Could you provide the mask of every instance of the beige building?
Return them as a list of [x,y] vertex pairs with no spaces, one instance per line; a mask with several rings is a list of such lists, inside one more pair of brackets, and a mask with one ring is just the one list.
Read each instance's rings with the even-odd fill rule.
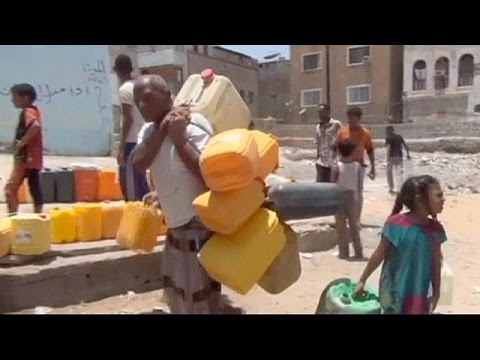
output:
[[174,94],[178,93],[181,87],[190,74],[199,73],[203,70],[209,68],[219,75],[223,75],[229,78],[242,96],[249,107],[254,117],[258,115],[258,62],[249,56],[214,45],[110,45],[110,52],[112,60],[120,53],[125,53],[131,56],[134,63],[137,67],[137,73],[145,72],[161,75],[167,82]]
[[273,117],[277,119],[287,120],[290,108],[288,104],[290,100],[290,61],[281,57],[277,60],[273,61],[264,62],[259,65],[258,85],[259,99],[259,110],[258,115],[260,118]]
[[364,123],[383,123],[389,121],[401,121],[402,111],[403,45],[291,45],[291,75],[290,79],[292,108],[292,116],[291,121],[297,123],[314,123],[318,121],[316,105],[323,102],[331,105],[333,117],[344,121],[347,108],[351,106],[359,106],[364,112]]
[[480,45],[405,45],[404,56],[404,118],[410,120],[423,119],[427,117],[441,115],[468,117],[480,114],[480,60]]

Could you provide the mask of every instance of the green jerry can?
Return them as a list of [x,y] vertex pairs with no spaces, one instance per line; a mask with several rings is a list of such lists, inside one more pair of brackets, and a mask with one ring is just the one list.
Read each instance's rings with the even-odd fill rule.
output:
[[368,286],[365,287],[365,291],[362,295],[358,296],[354,294],[358,282],[346,278],[342,278],[331,282],[325,289],[320,298],[320,300],[315,314],[343,314],[358,315],[381,314],[381,309],[378,294],[374,289]]

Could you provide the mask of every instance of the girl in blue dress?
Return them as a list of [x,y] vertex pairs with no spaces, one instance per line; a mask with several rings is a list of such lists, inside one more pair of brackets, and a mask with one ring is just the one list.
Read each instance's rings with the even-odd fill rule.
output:
[[[437,214],[442,212],[445,200],[439,182],[431,176],[425,175],[410,178],[404,184],[396,199],[392,214],[386,222],[383,230],[381,242],[369,261],[360,279],[356,291],[359,296],[364,290],[364,285],[371,274],[383,263],[380,281],[379,293],[381,306],[384,313],[397,314],[425,314],[433,312],[439,300],[441,281],[441,265],[442,259],[441,246],[447,239],[443,226],[436,220]],[[410,211],[401,213],[404,206]],[[431,285],[432,293],[429,298],[429,289]]]

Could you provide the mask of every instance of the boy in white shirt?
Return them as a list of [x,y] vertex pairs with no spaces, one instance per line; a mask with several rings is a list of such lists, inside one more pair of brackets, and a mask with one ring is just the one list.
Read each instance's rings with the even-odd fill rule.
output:
[[354,160],[353,156],[356,146],[351,140],[347,139],[340,142],[338,148],[340,155],[340,160],[334,167],[332,173],[332,182],[336,182],[343,191],[343,200],[336,216],[336,221],[337,241],[339,248],[339,259],[349,259],[349,246],[347,234],[347,219],[354,248],[355,258],[359,259],[363,258],[363,250],[361,242],[358,221],[360,202],[360,198],[362,169],[360,164]]

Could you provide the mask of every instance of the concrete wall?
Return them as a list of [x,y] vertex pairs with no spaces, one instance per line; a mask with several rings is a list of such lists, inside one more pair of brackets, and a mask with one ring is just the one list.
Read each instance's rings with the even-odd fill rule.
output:
[[259,75],[258,74],[259,82],[258,86],[259,96],[259,117],[272,117],[286,120],[289,113],[286,104],[290,99],[290,61],[286,60],[280,60],[260,64]]
[[469,101],[469,94],[441,94],[434,96],[416,97],[407,97],[404,101],[404,113],[405,119],[414,119],[421,117],[428,116],[432,114],[466,114]]
[[11,102],[9,88],[16,83],[27,82],[33,85],[37,92],[37,105],[41,109],[43,116],[44,147],[47,152],[61,155],[100,156],[110,154],[110,135],[113,130],[113,123],[110,52],[107,45],[24,45],[0,46],[0,65],[2,72],[0,83],[0,142],[11,144],[18,119],[18,110],[14,108]]
[[[258,68],[256,65],[249,67],[237,64],[221,59],[192,52],[188,52],[188,66],[189,74],[199,73],[205,69],[210,68],[216,73],[227,77],[230,79],[238,91],[243,90],[246,99],[244,99],[246,103],[249,107],[253,117],[257,116],[258,112],[258,96],[259,92],[258,87]],[[253,92],[253,102],[250,103],[248,93]]]
[[[460,137],[464,136],[473,137],[480,137],[480,116],[470,118],[449,116],[445,118],[433,117],[424,119],[420,122],[414,123],[394,124],[396,131],[407,139],[423,139],[443,137]],[[280,138],[298,138],[313,139],[315,131],[315,124],[304,125],[306,124],[278,124],[275,120],[255,119],[255,123],[257,128],[271,133]],[[369,128],[374,139],[385,139],[385,127],[389,124],[366,124],[365,126]]]

